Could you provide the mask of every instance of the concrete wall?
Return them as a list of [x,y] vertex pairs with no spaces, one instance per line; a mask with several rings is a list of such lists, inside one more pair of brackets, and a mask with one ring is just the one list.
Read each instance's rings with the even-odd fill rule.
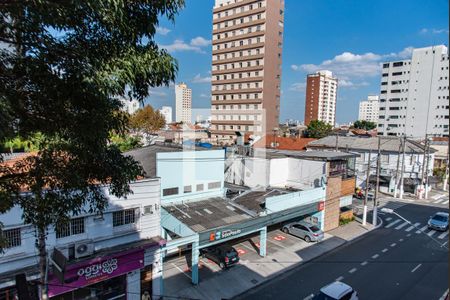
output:
[[[190,200],[211,197],[222,196],[224,191],[223,187],[224,179],[224,150],[211,150],[207,151],[191,151],[175,152],[157,153],[157,176],[161,178],[161,200],[162,204],[175,203]],[[163,191],[168,188],[178,188],[178,195],[163,196]],[[208,188],[208,183],[220,182],[220,187],[216,188]],[[188,193],[184,192],[184,186],[191,186],[192,191]],[[203,184],[203,190],[201,191],[196,188],[198,184]]]
[[324,230],[327,231],[335,228],[339,226],[340,201],[341,185],[342,181],[340,177],[329,177],[327,180],[326,199],[325,203],[324,216]]
[[325,200],[326,194],[325,187],[318,187],[320,188],[310,189],[310,190],[294,192],[277,196],[266,198],[265,202],[265,206],[269,213],[280,211],[294,207],[307,204],[320,202]]

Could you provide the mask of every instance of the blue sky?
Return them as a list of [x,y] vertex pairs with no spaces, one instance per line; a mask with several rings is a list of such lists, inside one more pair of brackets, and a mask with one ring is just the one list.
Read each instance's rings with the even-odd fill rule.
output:
[[[287,119],[297,119],[302,121],[304,117],[305,83],[305,75],[319,69],[330,69],[336,74],[340,81],[337,104],[337,122],[342,123],[357,120],[358,104],[367,94],[379,94],[380,66],[381,62],[409,57],[411,49],[440,44],[448,45],[448,37],[449,9],[447,0],[424,1],[420,0],[378,0],[374,1],[366,0],[285,0],[285,24],[282,73],[281,122]],[[173,23],[162,19],[155,39],[161,47],[165,48],[178,60],[179,66],[177,82],[184,81],[192,88],[193,98],[193,108],[210,109],[211,34],[212,30],[212,10],[215,0],[186,0],[186,6]],[[175,106],[173,87],[161,87],[150,90],[151,95],[146,101],[156,108],[166,105]]]

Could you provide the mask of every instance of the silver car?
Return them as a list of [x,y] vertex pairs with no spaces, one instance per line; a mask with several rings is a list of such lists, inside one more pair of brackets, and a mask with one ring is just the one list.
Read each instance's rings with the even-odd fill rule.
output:
[[290,223],[283,226],[282,230],[284,233],[291,234],[298,237],[303,239],[307,242],[311,242],[312,241],[317,242],[321,241],[324,237],[324,233],[315,225],[305,222],[292,222],[294,223]]

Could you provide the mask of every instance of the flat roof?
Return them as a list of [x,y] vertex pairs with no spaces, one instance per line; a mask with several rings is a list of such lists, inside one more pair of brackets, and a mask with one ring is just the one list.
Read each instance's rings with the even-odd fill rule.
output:
[[342,160],[349,158],[359,157],[359,154],[337,151],[319,151],[315,150],[311,151],[302,151],[284,150],[266,149],[265,153],[260,150],[255,152],[255,156],[259,157],[263,157],[272,158],[277,158],[290,157],[302,159],[315,160],[325,161]]
[[219,197],[202,200],[169,205],[163,205],[164,209],[184,224],[191,228],[194,232],[201,232],[223,226],[241,222],[241,221],[250,219],[252,216],[244,211],[235,206],[229,201]]
[[244,207],[244,208],[252,211],[258,213],[264,211],[266,198],[286,194],[290,192],[288,190],[276,189],[268,189],[263,191],[251,191],[245,192],[238,196],[233,199],[232,201],[237,204]]

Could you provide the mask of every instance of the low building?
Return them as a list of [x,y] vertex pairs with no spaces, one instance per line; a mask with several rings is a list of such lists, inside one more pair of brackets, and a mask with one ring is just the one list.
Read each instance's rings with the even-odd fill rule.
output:
[[267,148],[283,150],[289,150],[306,151],[306,145],[317,139],[311,138],[287,137],[282,137],[271,135],[267,135],[262,138],[253,144],[253,148]]
[[[131,183],[130,188],[133,193],[126,198],[118,198],[110,194],[107,186],[99,187],[109,200],[107,208],[101,215],[88,213],[88,207],[79,215],[72,217],[68,224],[49,229],[46,242],[50,256],[56,251],[64,256],[66,263],[63,282],[56,274],[54,264],[50,269],[48,276],[48,294],[51,299],[81,299],[87,297],[133,299],[141,299],[141,295],[146,291],[151,295],[162,295],[162,259],[161,250],[166,241],[160,237],[160,178],[150,178]],[[3,225],[2,233],[6,238],[8,244],[4,253],[0,254],[0,299],[16,299],[17,293],[14,276],[24,272],[29,281],[39,280],[37,252],[35,248],[35,228],[22,222],[22,210],[18,207],[13,207],[9,212],[0,215],[0,221]]]
[[159,108],[159,111],[163,116],[165,120],[166,125],[172,123],[172,107],[170,106],[162,106],[160,110]]
[[[334,151],[336,149],[359,154],[359,158],[357,158],[355,167],[357,182],[357,186],[365,187],[366,178],[370,152],[370,174],[376,175],[376,164],[378,148],[378,137],[364,138],[366,137],[343,137],[329,136],[307,144],[308,150]],[[398,182],[401,175],[402,159],[402,151],[401,138],[389,137],[382,137],[380,144],[381,159],[380,162],[380,175],[384,178],[380,188],[381,191],[390,193],[394,192],[395,187]],[[403,177],[405,178],[404,183],[404,190],[409,192],[414,193],[420,182],[424,157],[424,146],[417,142],[407,139],[405,147],[405,156]],[[434,166],[434,154],[435,150],[431,150],[429,156],[428,169],[425,174],[432,175],[432,171]]]

